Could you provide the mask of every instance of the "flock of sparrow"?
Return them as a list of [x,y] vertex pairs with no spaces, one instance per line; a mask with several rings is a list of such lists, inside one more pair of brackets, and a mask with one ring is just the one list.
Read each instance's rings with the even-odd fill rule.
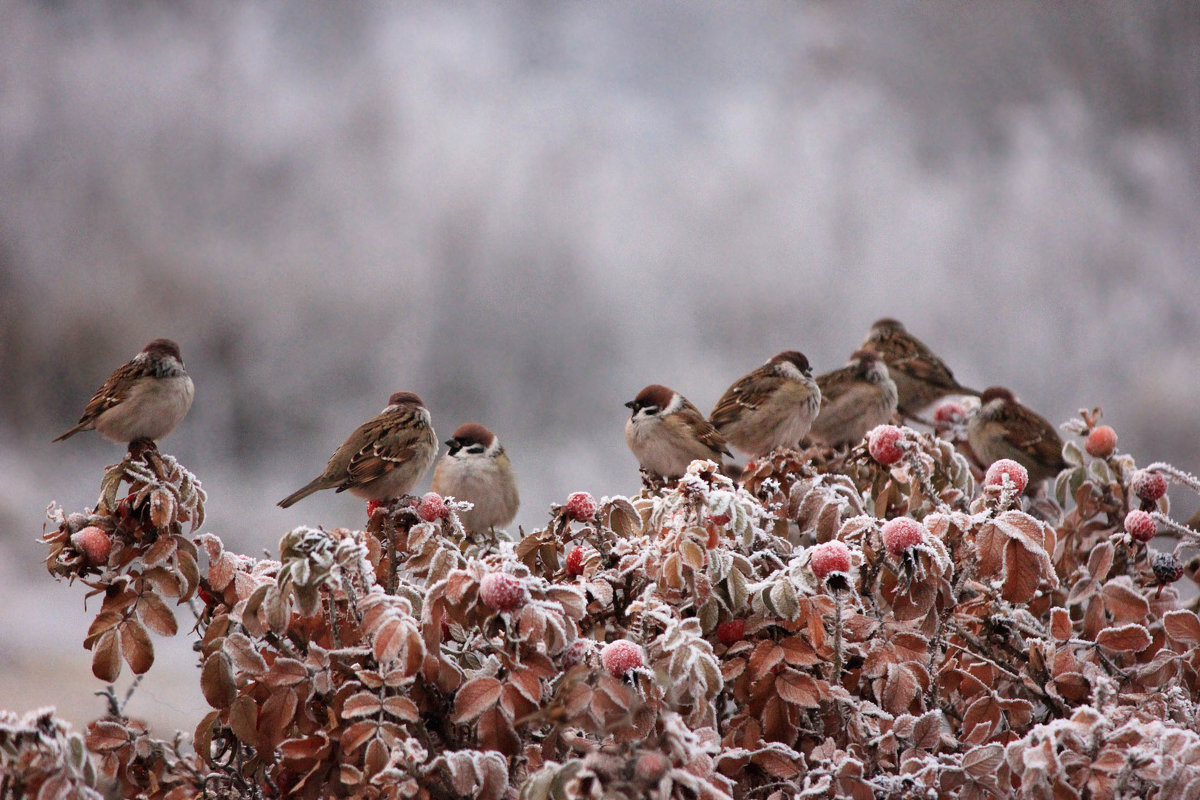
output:
[[[626,442],[650,480],[667,481],[683,476],[692,460],[707,459],[722,464],[733,448],[754,459],[780,448],[797,448],[803,441],[835,448],[858,444],[871,429],[899,417],[920,420],[920,413],[944,397],[969,395],[979,397],[979,406],[966,417],[967,444],[984,469],[999,459],[1014,459],[1028,470],[1030,487],[1064,469],[1061,440],[1049,422],[1016,401],[1009,390],[994,386],[981,393],[958,384],[948,366],[898,321],[881,318],[845,367],[813,378],[808,359],[798,351],[783,351],[730,386],[707,418],[680,393],[659,384],[648,385],[627,405],[632,411],[625,425]],[[416,393],[396,392],[380,414],[358,427],[334,453],[321,474],[278,503],[285,508],[317,491],[331,488],[374,501],[391,501],[407,495],[431,466],[440,447],[428,411]],[[195,391],[176,342],[158,338],[114,372],[88,403],[79,422],[53,441],[90,429],[117,443],[155,441],[169,434],[189,411]],[[506,527],[517,514],[519,498],[512,466],[496,435],[479,423],[468,423],[457,428],[433,474],[432,491],[474,504],[461,518],[468,531],[479,532]]]

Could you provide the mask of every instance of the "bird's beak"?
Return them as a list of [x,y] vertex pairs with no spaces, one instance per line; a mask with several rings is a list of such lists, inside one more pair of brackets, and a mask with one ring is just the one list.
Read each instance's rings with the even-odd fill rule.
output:
[[625,403],[624,402],[624,406],[628,408],[633,409],[636,405],[636,401],[629,401]]
[[453,449],[457,442],[454,438],[445,441],[444,444],[449,448]]

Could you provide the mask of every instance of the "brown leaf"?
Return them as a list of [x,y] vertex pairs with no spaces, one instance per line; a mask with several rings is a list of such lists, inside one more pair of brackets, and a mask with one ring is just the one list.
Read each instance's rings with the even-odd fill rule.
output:
[[515,755],[521,751],[521,740],[514,730],[511,723],[501,712],[498,707],[492,706],[480,716],[476,728],[479,744],[482,749],[495,750],[510,756]]
[[301,662],[295,659],[283,657],[279,657],[272,664],[264,680],[269,685],[273,687],[282,686],[293,686],[308,681],[310,678],[307,667]]
[[1112,543],[1106,540],[1093,547],[1088,559],[1088,571],[1095,580],[1102,581],[1106,578],[1114,562],[1114,549]]
[[231,705],[237,697],[237,691],[231,661],[226,653],[222,651],[216,651],[206,659],[202,668],[201,687],[205,699],[213,708],[222,709]]
[[500,696],[502,685],[499,680],[489,677],[480,677],[469,681],[460,688],[455,698],[455,705],[452,721],[456,723],[463,723],[472,721],[489,709],[495,706]]
[[141,595],[137,608],[140,619],[153,631],[164,636],[174,636],[177,632],[177,624],[174,614],[157,594],[147,591]]
[[369,778],[377,774],[386,766],[388,759],[388,750],[385,744],[378,738],[373,738],[368,745],[364,760],[364,777]]
[[1167,612],[1163,617],[1164,630],[1171,639],[1190,647],[1200,644],[1200,619],[1195,612],[1177,609]]
[[116,750],[128,744],[132,740],[131,732],[124,726],[117,722],[105,720],[97,720],[89,723],[86,739],[87,748],[94,752],[102,752]]
[[1118,578],[1104,585],[1102,591],[1105,607],[1113,619],[1114,624],[1139,623],[1145,620],[1150,611],[1149,603],[1142,595],[1136,592]]
[[152,665],[154,661],[154,653],[153,646],[145,627],[134,619],[128,617],[119,628],[121,640],[121,648],[124,657],[134,674],[144,674]]
[[974,780],[983,781],[994,778],[1003,762],[1004,748],[998,744],[990,744],[973,747],[963,755],[961,765],[963,770]]
[[751,679],[756,681],[782,661],[784,657],[783,649],[771,641],[764,640],[759,643],[750,657],[749,662]]
[[345,719],[352,719],[374,715],[382,709],[382,702],[378,696],[371,692],[365,691],[356,694],[347,699],[343,705],[341,716]]
[[811,675],[793,670],[788,670],[776,677],[775,688],[781,698],[787,703],[805,708],[818,708],[822,698],[822,693],[817,681]]
[[272,749],[284,738],[293,721],[299,700],[294,690],[284,689],[271,694],[261,708],[257,725],[259,748]]
[[348,726],[342,733],[340,740],[340,745],[343,751],[349,754],[353,753],[375,734],[378,729],[378,723],[372,720],[365,720]]
[[799,760],[793,757],[789,757],[768,747],[755,752],[751,757],[750,761],[776,779],[789,780],[800,774],[801,768]]
[[1151,637],[1145,628],[1137,624],[1130,624],[1118,627],[1109,627],[1100,631],[1096,638],[1097,644],[1109,650],[1131,652],[1139,652],[1147,648],[1151,643]]
[[107,683],[113,683],[119,675],[121,670],[121,655],[118,635],[116,629],[109,629],[99,637],[94,648],[92,667],[93,674],[99,679]]
[[1069,613],[1065,608],[1054,608],[1051,610],[1050,629],[1051,636],[1057,641],[1065,641],[1071,638],[1073,628]]
[[246,695],[238,697],[230,707],[228,723],[236,736],[243,742],[257,747],[257,732],[258,708],[253,698]]
[[394,695],[385,699],[383,703],[383,710],[390,715],[401,720],[409,722],[416,722],[419,718],[419,710],[415,703],[410,699],[402,695]]

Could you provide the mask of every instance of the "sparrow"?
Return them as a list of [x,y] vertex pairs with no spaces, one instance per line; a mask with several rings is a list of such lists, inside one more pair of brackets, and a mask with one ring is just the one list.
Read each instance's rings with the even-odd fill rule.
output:
[[763,365],[736,381],[723,395],[710,416],[710,421],[728,443],[753,458],[761,457],[779,447],[795,447],[807,434],[820,408],[821,394],[806,357],[798,351],[785,351],[776,355]]
[[473,503],[473,508],[461,514],[460,519],[469,533],[480,533],[504,527],[511,523],[519,508],[519,496],[511,463],[498,439],[489,429],[478,423],[467,423],[456,429],[451,439],[445,442],[449,450],[436,464],[431,489],[444,497],[448,496]]
[[109,440],[120,443],[131,443],[138,440],[158,440],[171,433],[187,414],[193,402],[194,385],[184,366],[178,344],[168,339],[156,339],[147,344],[133,359],[116,369],[89,401],[78,423],[52,441],[59,442],[85,430],[95,430]]
[[665,479],[675,479],[683,476],[692,460],[709,459],[721,464],[723,456],[732,456],[723,437],[692,403],[678,393],[662,385],[652,384],[640,391],[635,400],[625,403],[632,413],[625,426],[625,440],[645,473]]
[[898,392],[898,410],[906,417],[915,418],[919,412],[943,397],[950,395],[979,395],[978,391],[960,385],[944,362],[923,343],[909,332],[901,322],[890,318],[882,318],[875,322],[861,348],[875,353],[885,361]]
[[397,392],[390,397],[387,405],[380,414],[358,427],[332,455],[322,473],[302,488],[280,501],[278,506],[285,508],[319,490],[335,488],[337,492],[346,491],[363,499],[381,501],[391,500],[407,494],[432,464],[439,446],[429,413],[418,396],[411,392]]
[[854,352],[846,367],[818,376],[816,380],[821,394],[821,408],[810,430],[810,437],[832,447],[847,444],[857,444],[872,428],[889,421],[896,412],[898,399],[896,383],[890,378],[887,364],[876,354],[865,349]]
[[1002,387],[989,387],[980,395],[981,405],[967,421],[967,439],[971,449],[985,468],[1001,459],[1011,459],[1025,467],[1029,474],[1029,486],[1034,486],[1041,481],[1054,476],[1067,466],[1062,454],[1063,443],[1051,423],[1017,401],[1011,391]]

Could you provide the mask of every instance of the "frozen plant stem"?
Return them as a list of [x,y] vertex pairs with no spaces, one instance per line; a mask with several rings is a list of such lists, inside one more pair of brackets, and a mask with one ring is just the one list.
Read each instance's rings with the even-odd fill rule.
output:
[[840,684],[841,680],[843,665],[842,630],[842,592],[838,589],[834,589],[835,616],[834,621],[834,663],[833,668],[835,685]]

